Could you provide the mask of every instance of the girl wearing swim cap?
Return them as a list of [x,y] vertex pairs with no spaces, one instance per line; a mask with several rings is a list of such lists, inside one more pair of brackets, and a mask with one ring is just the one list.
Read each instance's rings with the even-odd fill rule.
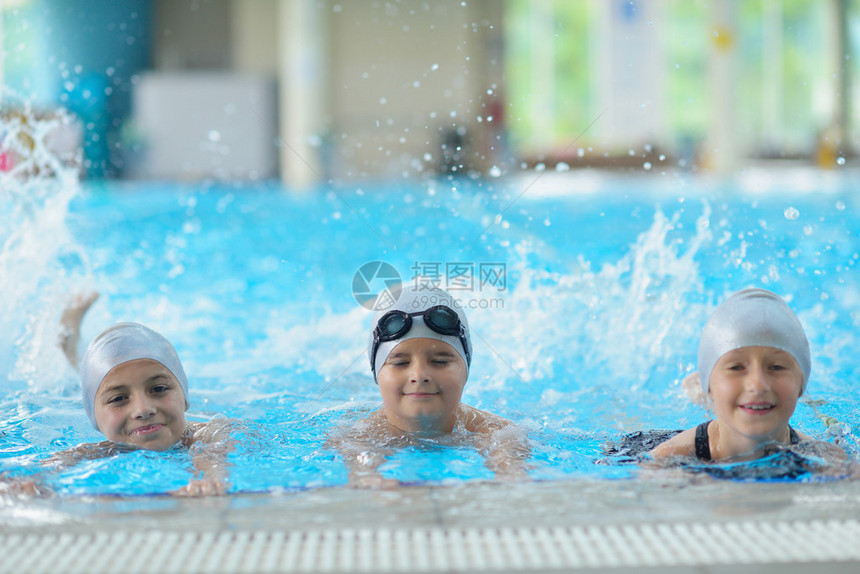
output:
[[149,328],[137,323],[118,323],[106,329],[91,342],[83,358],[80,369],[82,395],[84,409],[94,428],[100,431],[112,442],[136,446],[147,450],[164,451],[189,438],[192,428],[186,426],[185,413],[188,407],[188,383],[183,367],[173,347],[166,338]]
[[484,453],[488,466],[500,477],[524,476],[523,460],[529,455],[523,434],[507,419],[460,403],[468,376],[472,357],[471,337],[466,316],[458,302],[439,288],[404,288],[394,306],[376,313],[373,318],[368,346],[368,355],[373,378],[378,387],[384,405],[343,435],[332,438],[350,468],[350,483],[360,486],[397,485],[397,481],[385,480],[375,471],[390,452],[373,445],[408,446],[414,439],[444,437],[458,430],[463,430],[475,446]]
[[[712,313],[703,330],[698,353],[699,380],[703,392],[716,415],[716,419],[680,433],[659,445],[650,454],[658,460],[670,457],[695,457],[702,461],[751,460],[765,455],[767,446],[772,444],[793,445],[811,440],[809,436],[792,428],[788,423],[809,379],[811,366],[809,345],[801,323],[783,300],[772,292],[762,289],[746,289],[731,295]],[[825,448],[842,450],[828,443],[821,443]]]
[[[127,322],[116,324],[102,331],[89,345],[80,363],[81,390],[84,409],[93,427],[105,435],[107,441],[95,444],[86,444],[55,455],[52,460],[64,466],[86,459],[103,457],[125,448],[164,451],[177,446],[194,449],[192,458],[198,477],[173,495],[200,495],[225,494],[227,486],[226,454],[234,445],[229,436],[230,422],[222,418],[205,423],[186,422],[185,412],[189,406],[188,381],[180,360],[172,344],[159,333],[139,323]],[[81,319],[98,295],[77,296],[63,314],[61,344],[70,361],[75,366]]]

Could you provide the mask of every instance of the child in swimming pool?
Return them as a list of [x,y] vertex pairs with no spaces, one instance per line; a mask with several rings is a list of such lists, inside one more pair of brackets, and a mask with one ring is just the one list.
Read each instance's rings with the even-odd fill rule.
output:
[[[173,495],[220,495],[226,493],[228,474],[226,455],[232,448],[229,422],[225,419],[218,419],[205,423],[186,422],[185,413],[188,407],[188,382],[182,365],[171,343],[160,334],[139,323],[118,323],[104,330],[89,345],[80,364],[81,385],[84,409],[90,421],[109,440],[99,443],[82,445],[55,455],[51,462],[64,466],[86,459],[107,456],[119,451],[139,449],[163,451],[179,445],[189,448],[198,477]],[[63,314],[61,344],[71,363],[77,365],[77,344],[83,315],[98,295],[94,293],[76,297]]]
[[466,317],[456,301],[442,289],[404,288],[394,308],[375,313],[368,351],[371,370],[383,401],[383,406],[343,434],[332,439],[344,457],[350,472],[350,483],[356,486],[397,486],[397,481],[385,479],[376,471],[393,448],[415,444],[416,439],[452,440],[454,433],[464,433],[464,440],[474,445],[484,455],[487,467],[494,471],[497,478],[521,478],[526,476],[524,462],[530,452],[521,429],[503,418],[459,402],[467,380],[472,354],[471,338]]
[[680,433],[659,445],[651,451],[652,458],[693,457],[703,461],[736,461],[751,460],[765,456],[772,445],[795,445],[801,443],[814,448],[815,454],[834,459],[844,459],[844,452],[838,447],[829,443],[814,441],[807,435],[792,428],[788,422],[808,382],[811,366],[809,345],[802,326],[797,318],[784,301],[772,292],[761,289],[746,289],[732,295],[717,308],[704,327],[698,351],[699,380],[703,391],[717,418]]

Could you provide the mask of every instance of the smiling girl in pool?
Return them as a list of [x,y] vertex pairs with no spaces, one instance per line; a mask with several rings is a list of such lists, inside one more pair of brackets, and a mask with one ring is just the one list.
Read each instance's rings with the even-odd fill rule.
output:
[[[182,364],[173,346],[164,336],[139,323],[126,322],[116,324],[102,331],[89,345],[80,363],[80,373],[83,407],[93,427],[105,435],[107,440],[99,443],[81,445],[54,455],[49,462],[61,467],[77,463],[82,460],[109,456],[121,451],[138,449],[164,451],[177,447],[187,448],[192,455],[195,477],[184,487],[172,493],[178,495],[221,495],[227,491],[229,474],[226,457],[234,446],[229,434],[233,424],[222,416],[205,423],[186,421],[185,412],[189,406],[188,381]],[[77,349],[81,319],[97,297],[97,293],[77,295],[63,314],[61,346],[72,364],[77,364]]]
[[704,327],[698,353],[699,379],[701,387],[716,415],[716,419],[682,432],[659,445],[651,451],[652,458],[694,457],[702,461],[739,461],[756,459],[766,455],[774,445],[797,445],[801,443],[829,457],[844,458],[844,452],[835,445],[812,440],[809,436],[792,428],[788,422],[808,382],[811,368],[809,344],[799,320],[780,297],[769,291],[761,289],[747,289],[732,295],[717,308]]

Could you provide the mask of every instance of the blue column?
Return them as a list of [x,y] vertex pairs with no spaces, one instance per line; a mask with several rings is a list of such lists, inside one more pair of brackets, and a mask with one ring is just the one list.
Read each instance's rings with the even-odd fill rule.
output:
[[4,83],[24,97],[31,97],[37,107],[48,108],[63,106],[78,115],[84,127],[84,159],[87,176],[95,178],[116,175],[122,172],[122,151],[120,143],[120,131],[130,112],[133,77],[151,64],[151,2],[141,0],[34,0],[4,14],[4,47],[7,53],[4,69]]

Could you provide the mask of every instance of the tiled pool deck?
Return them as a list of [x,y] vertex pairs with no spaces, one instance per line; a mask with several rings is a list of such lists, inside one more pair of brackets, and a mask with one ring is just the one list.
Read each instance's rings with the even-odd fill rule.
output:
[[679,572],[860,572],[860,481],[839,481],[820,483],[744,483],[656,479],[612,481],[574,480],[557,482],[469,484],[376,491],[331,488],[276,494],[249,494],[207,499],[176,499],[171,497],[4,499],[0,508],[0,572],[536,572],[540,571]]

